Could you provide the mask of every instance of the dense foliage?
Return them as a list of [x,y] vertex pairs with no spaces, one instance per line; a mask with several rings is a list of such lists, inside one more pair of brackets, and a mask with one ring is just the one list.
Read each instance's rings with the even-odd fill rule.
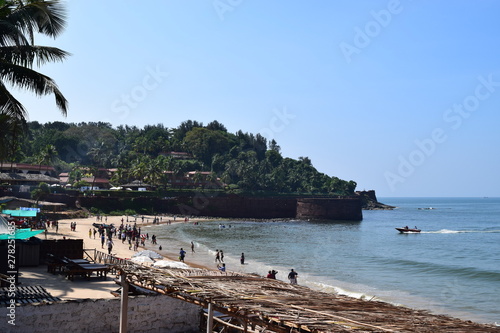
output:
[[[108,123],[81,123],[77,124],[58,122],[43,124],[36,122],[28,122],[28,131],[21,143],[14,160],[34,164],[51,164],[59,171],[70,172],[71,180],[78,181],[82,176],[82,166],[86,166],[90,173],[97,168],[119,168],[112,180],[113,184],[118,185],[139,179],[156,186],[166,186],[165,171],[170,171],[179,176],[189,171],[211,171],[213,180],[219,178],[228,188],[254,192],[330,194],[345,195],[352,194],[356,186],[355,181],[346,181],[320,173],[313,166],[309,158],[301,157],[297,160],[281,156],[279,145],[273,140],[269,142],[259,134],[244,133],[240,130],[234,134],[228,132],[224,125],[214,121],[205,126],[200,122],[188,120],[182,123],[176,128],[166,128],[162,124],[145,126],[141,129],[134,126],[121,126],[114,128]],[[192,158],[180,159],[163,153],[172,151],[190,153]]]

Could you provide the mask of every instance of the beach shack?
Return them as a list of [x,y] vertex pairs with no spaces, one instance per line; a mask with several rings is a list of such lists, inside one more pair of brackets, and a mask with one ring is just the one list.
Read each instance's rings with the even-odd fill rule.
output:
[[0,274],[10,276],[14,276],[17,284],[19,271],[19,266],[26,265],[38,265],[39,261],[39,244],[25,241],[43,232],[43,230],[33,230],[30,228],[18,228],[13,221],[9,221],[0,214]]

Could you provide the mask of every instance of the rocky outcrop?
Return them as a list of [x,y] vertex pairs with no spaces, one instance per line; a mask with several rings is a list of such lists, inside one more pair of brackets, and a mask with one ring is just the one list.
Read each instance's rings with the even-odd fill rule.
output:
[[376,195],[374,190],[369,190],[367,191],[356,191],[355,194],[360,197],[362,208],[362,209],[369,210],[393,210],[391,209],[397,208],[396,207],[388,205],[378,202]]

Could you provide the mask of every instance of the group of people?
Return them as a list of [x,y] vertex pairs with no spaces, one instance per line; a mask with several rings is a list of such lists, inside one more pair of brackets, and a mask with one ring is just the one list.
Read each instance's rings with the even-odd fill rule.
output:
[[[129,239],[129,250],[131,247],[131,243],[135,241],[137,245],[133,247],[136,251],[140,239],[145,237],[141,237],[140,230],[135,223],[133,225],[124,225],[122,220],[122,225],[118,228],[111,226],[105,227],[101,225],[97,232],[100,234],[102,249],[106,243],[108,249],[108,253],[111,254],[113,246],[112,236],[114,235],[123,242]],[[226,272],[226,263],[224,263],[224,254],[223,250],[216,249],[215,256],[215,261],[217,265],[217,269],[222,272]],[[297,279],[298,273],[292,268],[288,275],[288,278],[291,284],[297,284]],[[186,251],[182,248],[179,249],[179,261],[184,262],[186,255]],[[274,270],[270,270],[266,277],[271,279],[275,279],[279,271]],[[242,251],[240,258],[241,265],[245,265],[245,255]],[[151,238],[152,244],[156,244],[157,239],[154,234]],[[191,242],[191,249],[192,253],[195,253],[195,247],[194,242]],[[76,226],[76,222],[71,222],[71,230],[75,230]],[[141,244],[144,244],[145,240],[143,238]],[[89,237],[91,237],[91,232],[89,229]],[[95,239],[96,230],[94,230],[94,237]],[[161,252],[162,248],[160,245],[159,249]]]
[[[217,265],[218,270],[222,272],[226,272],[226,264],[222,261],[224,261],[224,254],[222,250],[216,249],[215,257],[215,261]],[[293,269],[292,268],[288,275],[288,278],[291,284],[297,284],[297,279],[298,273]],[[276,275],[278,274],[278,271],[274,270],[269,270],[267,276],[265,277],[272,279],[276,279]],[[245,254],[241,253],[240,262],[243,266],[245,263]],[[182,249],[181,247],[181,251],[182,253]]]
[[[298,273],[293,269],[292,268],[288,275],[288,278],[291,284],[297,284],[297,279]],[[274,279],[276,279],[276,274],[278,274],[278,271],[273,270],[269,270],[271,271],[268,271],[267,278]]]
[[224,254],[222,250],[218,251],[220,250],[216,249],[215,260],[215,262],[220,264],[221,263],[224,261]]
[[268,270],[267,278],[274,279],[276,279],[276,275],[278,272],[279,271],[271,270],[269,272]]

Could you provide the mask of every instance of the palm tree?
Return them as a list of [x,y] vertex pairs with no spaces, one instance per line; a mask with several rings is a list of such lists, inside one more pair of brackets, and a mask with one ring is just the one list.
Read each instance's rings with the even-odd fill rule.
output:
[[8,154],[8,149],[9,141],[8,132],[7,130],[10,124],[11,117],[8,116],[4,114],[0,114],[0,127],[3,131],[0,131],[0,165],[2,165]]
[[143,182],[147,172],[147,165],[144,160],[137,159],[133,164],[131,168],[130,174],[136,179],[140,181],[140,185]]
[[45,146],[38,156],[39,169],[39,173],[41,173],[41,169],[43,163],[44,164],[52,165],[55,160],[57,159],[58,153],[56,148],[54,145],[48,144],[50,145]]
[[24,131],[27,127],[26,121],[0,112],[0,129],[1,127],[0,136],[0,163],[10,158],[11,164],[11,171],[12,169],[12,164],[15,158],[16,153],[19,147],[18,148],[19,137],[21,137]]
[[82,175],[82,171],[81,166],[77,163],[75,163],[75,164],[72,168],[71,172],[69,174],[69,181],[72,185],[77,182],[81,181]]
[[94,189],[95,181],[98,176],[99,172],[99,167],[104,165],[106,161],[105,149],[105,145],[104,142],[97,142],[90,150],[89,148],[88,154],[91,158],[93,162],[93,164],[90,168],[93,177],[92,186],[92,192]]
[[119,185],[126,183],[129,181],[129,173],[128,169],[118,168],[118,169],[113,175],[111,179],[112,184],[116,186]]
[[157,158],[153,160],[149,160],[146,166],[146,181],[150,183],[151,185],[156,186],[161,182],[163,174],[164,167],[161,158]]
[[10,93],[5,84],[30,91],[39,96],[53,94],[58,107],[65,116],[67,112],[67,101],[60,91],[53,79],[32,69],[34,64],[39,66],[49,62],[61,61],[70,54],[57,48],[34,45],[34,37],[36,32],[55,38],[62,32],[66,21],[63,5],[57,0],[50,1],[34,0],[12,0],[1,2],[0,7],[0,114],[5,114],[20,120],[25,121],[27,113],[23,105]]

